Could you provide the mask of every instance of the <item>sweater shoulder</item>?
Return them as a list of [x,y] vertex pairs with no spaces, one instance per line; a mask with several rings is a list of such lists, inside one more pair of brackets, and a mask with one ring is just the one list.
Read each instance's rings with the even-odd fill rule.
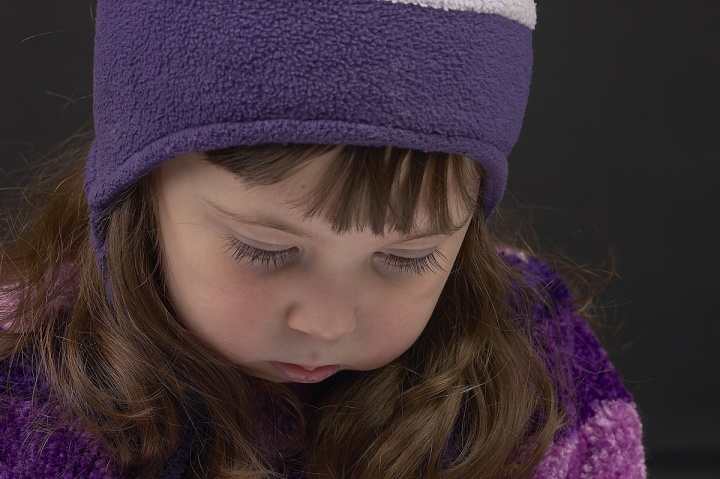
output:
[[92,435],[64,421],[56,408],[51,405],[47,384],[42,379],[29,365],[2,361],[0,365],[0,479],[60,478],[87,479],[114,479],[123,477],[119,469]]
[[578,478],[597,479],[611,477],[641,479],[646,477],[645,458],[642,442],[642,427],[636,405],[604,348],[586,320],[577,310],[570,288],[559,272],[542,259],[504,249],[500,254],[506,262],[522,276],[536,293],[525,310],[532,318],[534,340],[556,384],[556,389],[567,416],[567,424],[558,433],[534,474],[533,479]]
[[557,384],[564,404],[580,421],[593,411],[591,406],[594,402],[609,399],[631,402],[632,398],[602,345],[586,319],[578,310],[570,289],[560,273],[543,260],[521,253],[502,251],[501,255],[508,264],[521,274],[534,293],[523,310],[530,321],[533,338],[541,356]]
[[645,479],[647,475],[644,448],[642,442],[642,427],[636,406],[632,401],[606,399],[593,402],[590,406],[592,411],[585,419],[556,437],[546,452],[544,457],[534,472],[533,479],[603,479],[608,478]]

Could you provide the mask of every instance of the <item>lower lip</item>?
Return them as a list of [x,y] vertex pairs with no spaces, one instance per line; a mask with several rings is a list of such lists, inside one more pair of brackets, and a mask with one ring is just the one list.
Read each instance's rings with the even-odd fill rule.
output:
[[342,365],[334,365],[322,366],[314,368],[305,367],[295,364],[278,362],[272,361],[271,363],[275,368],[287,381],[299,383],[318,383],[328,378],[336,373],[341,369]]

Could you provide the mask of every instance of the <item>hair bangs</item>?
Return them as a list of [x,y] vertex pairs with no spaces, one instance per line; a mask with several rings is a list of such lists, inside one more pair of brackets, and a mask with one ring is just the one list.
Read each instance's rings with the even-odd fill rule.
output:
[[377,236],[391,232],[406,234],[419,230],[421,225],[426,229],[440,233],[449,233],[461,226],[469,214],[481,211],[479,184],[483,172],[479,164],[461,155],[422,151],[404,148],[344,145],[274,144],[234,147],[206,152],[206,159],[237,175],[252,186],[266,186],[281,182],[307,166],[314,160],[327,155],[327,163],[315,187],[292,204],[303,209],[306,217],[325,219],[336,234],[369,229]]

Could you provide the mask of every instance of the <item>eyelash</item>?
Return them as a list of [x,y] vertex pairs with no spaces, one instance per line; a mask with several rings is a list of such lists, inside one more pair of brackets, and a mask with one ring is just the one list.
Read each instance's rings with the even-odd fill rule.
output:
[[[232,251],[232,257],[237,261],[243,260],[253,266],[257,265],[265,269],[274,269],[287,265],[294,259],[296,248],[277,251],[270,251],[256,248],[245,243],[233,236],[226,236],[227,251]],[[437,249],[429,254],[418,258],[407,258],[385,253],[381,253],[383,263],[396,275],[412,275],[419,276],[443,269],[438,260],[445,257]]]
[[245,260],[249,265],[258,265],[265,269],[282,267],[293,259],[295,248],[277,251],[270,251],[256,248],[242,242],[234,236],[226,236],[227,251],[232,251],[232,257],[237,261]]
[[437,249],[428,255],[417,258],[407,258],[385,253],[381,253],[383,261],[394,274],[401,275],[409,274],[419,276],[437,271],[443,269],[439,263],[438,258],[444,258],[441,252]]

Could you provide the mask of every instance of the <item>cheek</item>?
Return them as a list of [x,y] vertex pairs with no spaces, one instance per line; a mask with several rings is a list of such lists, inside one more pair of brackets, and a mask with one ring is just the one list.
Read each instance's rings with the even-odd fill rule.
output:
[[236,364],[247,364],[261,359],[262,352],[272,350],[275,340],[278,336],[281,324],[278,319],[282,316],[271,306],[276,303],[263,291],[256,288],[236,288],[233,294],[207,286],[201,291],[178,300],[179,306],[177,313],[182,324],[209,347]]
[[432,314],[445,282],[444,277],[436,278],[419,284],[385,290],[384,294],[379,296],[380,300],[374,303],[372,308],[364,317],[369,338],[365,343],[374,351],[373,366],[378,367],[387,364],[401,355],[410,348],[424,330]]
[[167,293],[171,302],[184,326],[212,348],[236,361],[252,354],[252,345],[267,347],[266,332],[277,325],[272,319],[280,315],[273,306],[277,304],[274,295],[275,289],[270,287],[261,279],[253,278],[235,263],[221,256],[204,254],[199,250],[194,252],[174,250],[175,254],[168,255],[166,269]]

